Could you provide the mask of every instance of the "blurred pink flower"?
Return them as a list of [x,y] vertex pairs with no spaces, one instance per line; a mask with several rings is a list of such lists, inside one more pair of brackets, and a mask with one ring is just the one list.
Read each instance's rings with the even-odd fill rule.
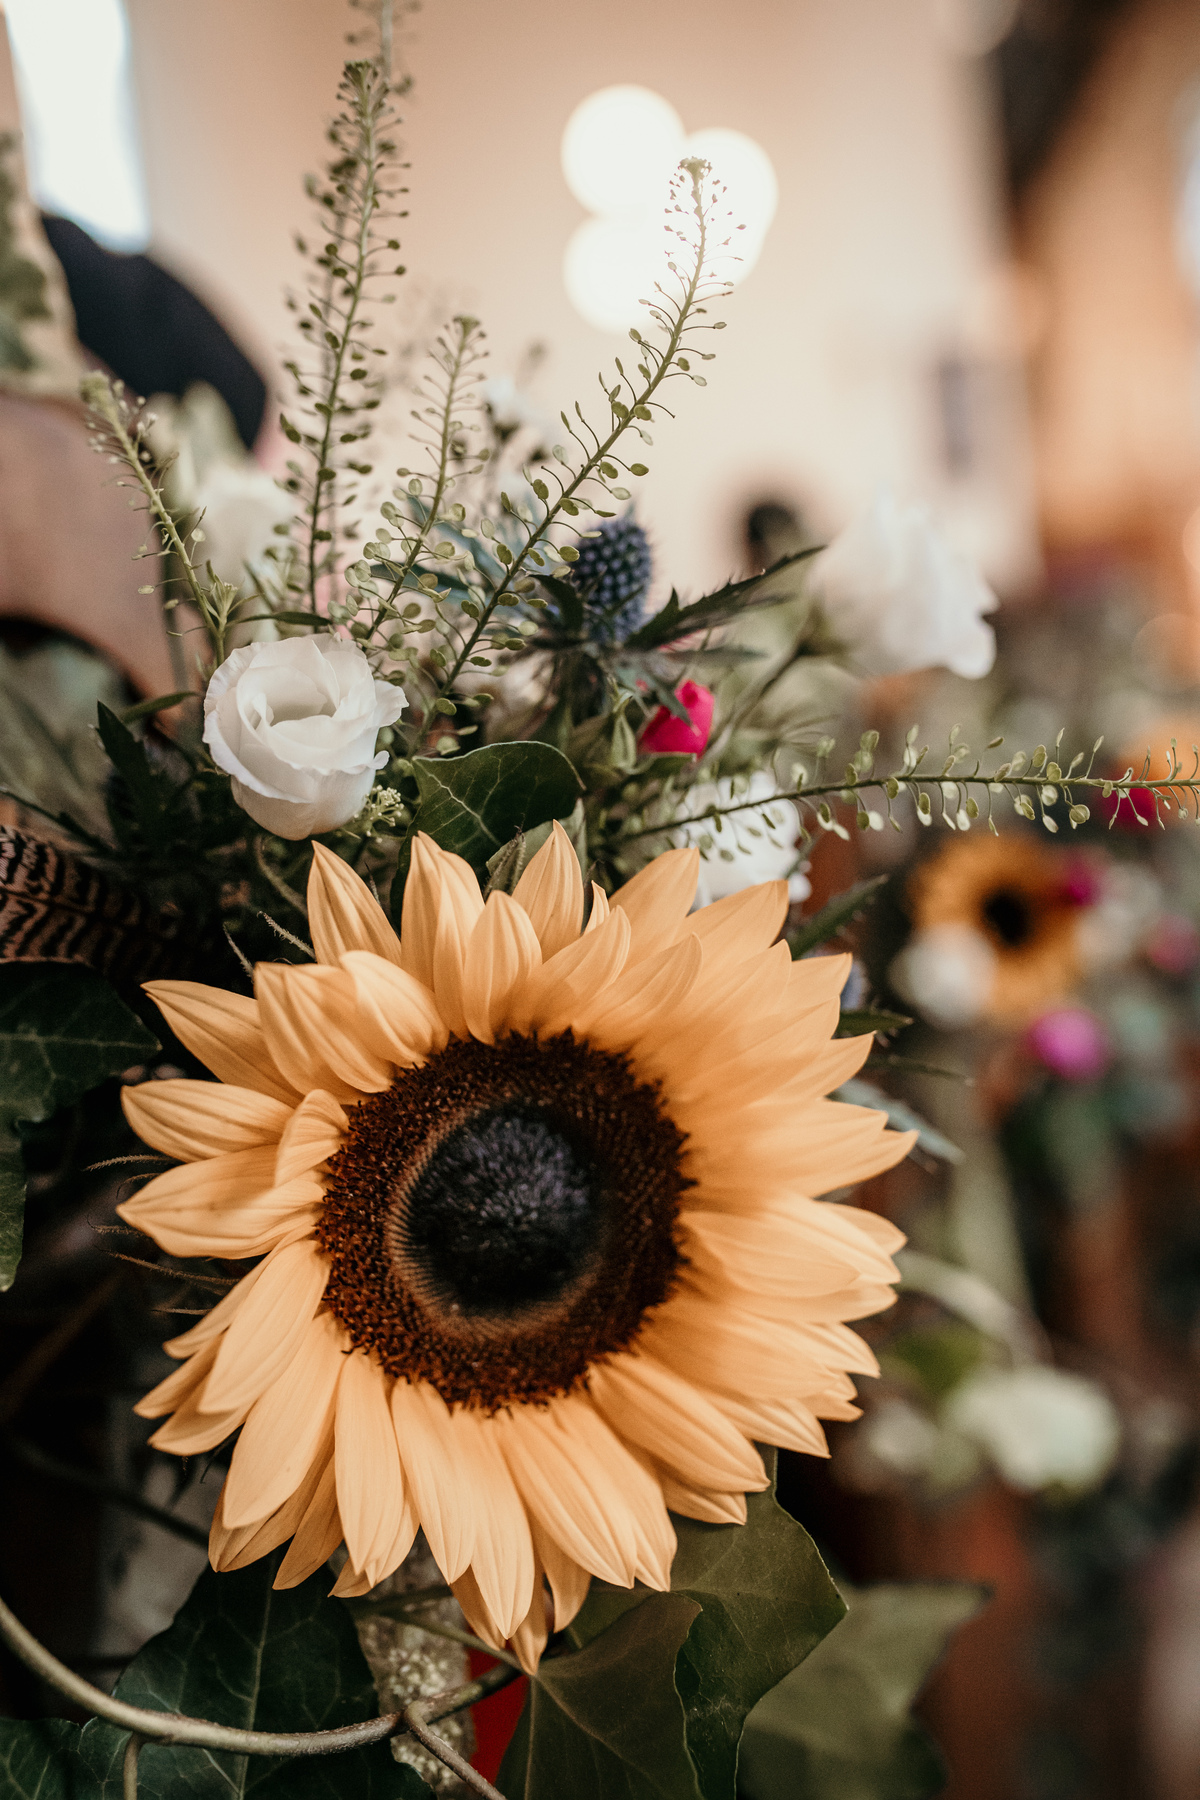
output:
[[1180,976],[1189,972],[1200,958],[1200,934],[1191,920],[1181,915],[1166,913],[1156,923],[1144,949],[1147,960],[1163,973]]
[[641,735],[640,746],[648,754],[675,753],[701,754],[707,745],[711,729],[714,706],[714,695],[706,688],[690,680],[682,683],[676,691],[676,697],[688,714],[687,722],[676,717],[661,705],[651,717]]
[[1095,1014],[1082,1007],[1061,1007],[1044,1012],[1030,1027],[1026,1035],[1027,1048],[1048,1069],[1065,1080],[1082,1081],[1095,1079],[1104,1072],[1110,1062],[1110,1045],[1104,1026]]
[[1070,857],[1066,864],[1060,891],[1063,898],[1071,904],[1084,907],[1093,905],[1101,894],[1101,879],[1098,869],[1084,857]]

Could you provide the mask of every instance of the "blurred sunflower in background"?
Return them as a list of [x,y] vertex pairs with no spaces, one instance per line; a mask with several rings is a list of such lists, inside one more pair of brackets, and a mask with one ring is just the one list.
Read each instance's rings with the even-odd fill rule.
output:
[[511,894],[482,895],[469,865],[420,836],[414,846],[399,939],[363,881],[317,843],[307,897],[315,963],[256,967],[254,999],[187,982],[149,984],[172,1030],[219,1079],[157,1081],[125,1091],[128,1116],[145,1141],[179,1161],[120,1209],[171,1255],[261,1259],[204,1319],[165,1347],[182,1365],[139,1405],[144,1416],[171,1415],[151,1442],[184,1456],[212,1449],[240,1431],[211,1532],[213,1565],[237,1569],[291,1539],[276,1585],[297,1584],[346,1544],[337,1594],[363,1594],[399,1566],[420,1528],[476,1633],[534,1667],[548,1638],[544,1578],[559,1629],[579,1610],[591,1577],[667,1589],[676,1541],[667,1510],[718,1523],[745,1520],[745,1493],[768,1485],[754,1440],[823,1454],[821,1419],[854,1417],[852,1373],[877,1373],[874,1355],[845,1324],[889,1305],[901,1235],[877,1215],[810,1197],[872,1177],[906,1155],[913,1137],[886,1130],[884,1114],[825,1098],[861,1066],[871,1038],[833,1040],[849,957],[793,961],[778,937],[789,901],[784,881],[745,890],[695,912],[697,851],[664,853],[609,900],[594,884],[587,916],[579,862],[558,825]]
[[951,1028],[986,1018],[1005,1024],[1022,1024],[1074,987],[1084,968],[1088,950],[1080,931],[1081,918],[1101,897],[1102,881],[1098,869],[1082,856],[1062,852],[1014,831],[999,837],[958,838],[920,864],[909,879],[907,895],[913,930],[909,943],[891,965],[890,978],[900,994],[935,1024]]

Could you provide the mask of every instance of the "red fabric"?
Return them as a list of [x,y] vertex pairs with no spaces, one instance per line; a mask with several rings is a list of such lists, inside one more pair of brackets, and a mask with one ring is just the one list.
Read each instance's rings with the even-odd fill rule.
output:
[[[525,1701],[528,1679],[522,1676],[471,1709],[476,1735],[476,1750],[471,1764],[490,1781],[495,1782],[505,1752],[512,1737]],[[495,1659],[473,1650],[469,1654],[471,1679],[475,1678],[496,1666]]]

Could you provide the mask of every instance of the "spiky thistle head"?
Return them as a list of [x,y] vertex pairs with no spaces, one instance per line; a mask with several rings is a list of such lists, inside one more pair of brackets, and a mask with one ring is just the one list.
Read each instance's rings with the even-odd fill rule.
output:
[[596,642],[610,645],[621,641],[640,625],[653,571],[653,562],[648,536],[630,513],[604,521],[596,533],[579,539],[579,556],[572,570],[572,580],[583,596],[588,635]]

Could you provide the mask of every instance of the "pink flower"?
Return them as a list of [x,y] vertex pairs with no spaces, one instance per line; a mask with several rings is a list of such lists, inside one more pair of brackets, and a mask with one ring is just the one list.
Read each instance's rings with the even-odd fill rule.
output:
[[643,751],[650,754],[671,753],[701,754],[707,745],[711,729],[714,706],[713,694],[706,688],[690,680],[682,683],[676,691],[676,697],[688,714],[687,721],[677,718],[663,705],[657,709],[643,730],[640,742]]
[[1031,1025],[1026,1036],[1027,1047],[1046,1068],[1065,1080],[1078,1081],[1093,1080],[1103,1073],[1110,1061],[1110,1046],[1104,1026],[1095,1014],[1082,1007],[1065,1007],[1046,1011]]

